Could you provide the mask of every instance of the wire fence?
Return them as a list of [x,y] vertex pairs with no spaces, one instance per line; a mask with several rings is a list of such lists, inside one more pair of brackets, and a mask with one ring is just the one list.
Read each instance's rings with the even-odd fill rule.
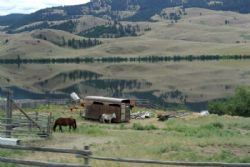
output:
[[[15,100],[15,103],[22,108],[36,108],[42,105],[62,105],[69,104],[71,102],[70,99],[43,99],[39,100],[25,99],[18,99],[20,100]],[[0,103],[0,109],[2,110],[6,110],[6,106],[7,100],[1,100]]]

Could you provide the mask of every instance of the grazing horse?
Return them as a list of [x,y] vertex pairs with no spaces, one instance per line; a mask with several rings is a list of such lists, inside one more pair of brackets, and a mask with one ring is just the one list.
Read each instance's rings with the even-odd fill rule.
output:
[[69,132],[73,126],[74,131],[77,127],[76,122],[76,120],[72,118],[59,118],[57,119],[56,120],[54,124],[53,129],[55,131],[56,131],[56,127],[59,126],[59,129],[62,133],[62,126],[69,126]]
[[105,121],[108,121],[110,124],[113,118],[114,120],[116,118],[116,114],[114,113],[112,114],[103,114],[101,115],[99,120],[101,121],[99,122],[105,123]]

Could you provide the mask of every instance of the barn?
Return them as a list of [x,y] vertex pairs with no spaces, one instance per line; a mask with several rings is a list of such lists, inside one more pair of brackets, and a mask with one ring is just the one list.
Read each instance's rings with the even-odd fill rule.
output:
[[85,114],[84,116],[86,119],[99,120],[100,116],[103,114],[111,114],[115,113],[116,114],[116,118],[111,121],[117,123],[125,122],[129,122],[130,118],[130,112],[131,108],[130,101],[129,99],[124,99],[108,97],[96,96],[87,96],[84,98],[85,110]]

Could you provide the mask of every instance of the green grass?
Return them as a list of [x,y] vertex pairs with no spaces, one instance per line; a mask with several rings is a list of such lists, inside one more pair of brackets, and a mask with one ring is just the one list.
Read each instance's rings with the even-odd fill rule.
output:
[[139,123],[134,123],[132,127],[134,130],[157,130],[158,129],[155,125],[151,124],[147,125],[143,125]]
[[245,40],[250,40],[250,35],[246,34],[241,34],[240,37],[241,37]]
[[[175,120],[171,120],[166,123],[166,128],[164,128],[165,131],[170,132],[173,134],[186,137],[195,137],[199,138],[212,137],[240,137],[241,135],[240,131],[238,129],[234,128],[228,128],[228,126],[232,127],[224,121],[210,120],[210,122],[207,122],[207,120],[204,122],[196,123],[184,122],[180,122]],[[202,117],[201,120],[199,121],[202,121]]]
[[[141,120],[133,120],[129,123],[115,124],[102,124],[98,122],[83,120],[77,111],[71,115],[77,119],[78,127],[75,132],[68,132],[67,128],[65,128],[63,133],[53,135],[50,140],[40,141],[38,142],[43,146],[51,146],[54,142],[56,147],[71,147],[73,144],[81,149],[84,144],[89,145],[95,156],[116,157],[124,158],[143,159],[168,160],[177,161],[192,161],[229,162],[235,162],[250,163],[250,157],[249,153],[250,147],[249,143],[250,133],[250,118],[211,115],[204,117],[192,117],[192,115],[187,116],[186,119],[176,118],[170,119],[164,122],[159,122],[156,118]],[[121,166],[128,167],[132,164],[108,162],[101,161],[91,160],[91,166],[107,166],[116,167]],[[53,114],[57,116],[63,115],[62,112],[63,107],[52,107]],[[70,140],[80,142],[69,144]],[[6,156],[12,156],[12,154],[6,151]],[[133,166],[148,166],[146,165],[141,165],[133,164]],[[25,156],[31,155],[31,153],[27,153]],[[41,108],[42,112],[46,109]],[[18,158],[23,155],[17,155]],[[49,160],[53,160],[52,156]]]
[[3,118],[5,116],[5,112],[1,110],[0,111],[0,118]]
[[78,126],[77,131],[76,129],[75,133],[86,135],[95,136],[97,137],[98,136],[103,136],[108,135],[107,129],[106,131],[105,129],[100,127],[101,126],[91,125],[80,125],[82,126]]
[[[0,152],[0,157],[9,157],[7,158],[11,157],[24,155],[24,151],[14,151],[5,149],[1,149]],[[9,163],[10,164],[3,163],[0,162],[0,166],[3,167],[25,167],[22,165],[11,164]]]

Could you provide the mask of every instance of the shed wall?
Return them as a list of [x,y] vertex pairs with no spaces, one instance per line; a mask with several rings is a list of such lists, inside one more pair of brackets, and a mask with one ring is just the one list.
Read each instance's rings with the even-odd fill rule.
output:
[[[116,119],[113,119],[113,122],[119,123],[122,122],[121,119],[121,107],[119,106],[102,105],[99,104],[93,104],[86,106],[85,117],[85,118],[90,119],[98,120],[102,114],[110,114],[115,113],[116,115]],[[125,121],[123,122],[128,122],[130,119],[130,111],[126,111],[125,115]]]

